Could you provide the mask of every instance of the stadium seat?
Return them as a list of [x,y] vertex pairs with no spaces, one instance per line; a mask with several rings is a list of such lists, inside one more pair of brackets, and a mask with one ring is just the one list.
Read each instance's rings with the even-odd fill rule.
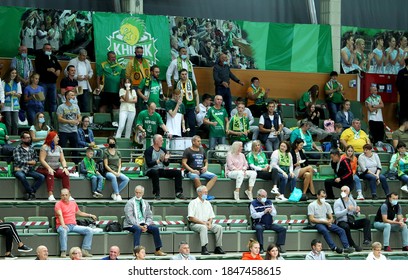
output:
[[18,223],[25,222],[25,218],[21,216],[8,216],[3,218],[4,222],[7,222],[14,223],[18,232],[20,233],[24,233],[26,231],[26,227],[25,225],[21,225]]
[[176,223],[172,224],[165,225],[165,230],[168,231],[177,231],[184,230],[186,229],[186,225],[184,219],[184,217],[180,215],[166,215],[165,217],[165,221],[168,222],[174,222]]
[[283,98],[279,99],[279,101],[280,104],[279,107],[281,114],[282,117],[285,118],[294,118],[296,117],[295,110],[295,102],[293,99],[287,98]]
[[[214,220],[226,220],[226,215],[216,215],[214,219],[213,220],[214,223]],[[223,227],[223,228],[225,231],[228,227],[228,223],[224,222],[218,222],[217,224]]]
[[30,233],[46,233],[50,232],[50,228],[49,219],[47,216],[31,216],[27,218],[28,223],[29,222],[35,222],[35,224],[27,226],[27,231]]
[[246,215],[229,215],[228,219],[233,220],[240,220],[243,222],[237,222],[229,223],[229,226],[230,230],[245,230],[249,229],[249,223]]
[[106,226],[108,222],[119,221],[118,216],[108,215],[102,215],[98,217],[98,220],[99,224],[97,224],[98,227],[104,230],[105,230]]

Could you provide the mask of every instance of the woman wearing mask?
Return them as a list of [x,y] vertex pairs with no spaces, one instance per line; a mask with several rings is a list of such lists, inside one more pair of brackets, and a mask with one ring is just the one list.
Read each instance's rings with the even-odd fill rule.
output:
[[18,135],[18,115],[20,108],[20,98],[22,94],[22,90],[21,86],[20,79],[15,68],[10,68],[3,77],[2,85],[4,90],[5,91],[0,93],[0,107],[3,113],[7,130],[11,135]]
[[32,126],[35,120],[35,115],[40,112],[44,112],[44,106],[42,101],[40,101],[44,95],[44,88],[38,85],[40,76],[37,73],[33,72],[30,76],[29,81],[30,79],[30,83],[24,90],[24,100],[27,104],[27,116],[28,124]]
[[116,138],[121,138],[124,129],[126,124],[125,138],[129,139],[131,134],[133,123],[136,113],[135,103],[137,102],[137,95],[135,90],[131,88],[131,84],[129,79],[125,80],[124,88],[120,88],[119,94],[121,105],[120,104],[119,124],[118,129],[116,134]]
[[408,186],[407,188],[408,180],[408,155],[406,152],[406,145],[403,141],[399,141],[396,148],[397,152],[392,156],[390,163],[390,170],[392,171],[396,171],[398,174],[398,179],[403,182],[404,185],[400,189],[408,194]]
[[44,113],[40,112],[35,115],[34,123],[30,128],[30,134],[32,141],[33,147],[40,147],[43,145],[46,138],[50,130],[50,127],[46,124],[45,123],[45,118]]

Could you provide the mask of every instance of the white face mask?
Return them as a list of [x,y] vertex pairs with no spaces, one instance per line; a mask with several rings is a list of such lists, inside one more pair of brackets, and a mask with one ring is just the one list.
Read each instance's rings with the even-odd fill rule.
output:
[[341,192],[341,197],[343,198],[347,197],[347,194],[345,192]]
[[136,200],[141,200],[143,198],[141,197],[135,197]]
[[320,202],[323,203],[325,203],[325,198],[320,198]]
[[125,83],[125,87],[128,89],[129,89],[131,84],[129,83]]

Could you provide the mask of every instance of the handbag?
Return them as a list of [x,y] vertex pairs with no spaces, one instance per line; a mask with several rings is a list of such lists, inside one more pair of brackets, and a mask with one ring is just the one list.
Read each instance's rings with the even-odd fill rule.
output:
[[[347,222],[350,224],[354,225],[356,220],[355,216],[351,214],[348,214],[347,212]],[[343,199],[340,200],[342,201],[344,207],[345,207],[346,210],[346,207]]]
[[288,200],[292,202],[299,202],[302,197],[303,192],[302,194],[302,190],[296,187],[292,192],[289,197]]

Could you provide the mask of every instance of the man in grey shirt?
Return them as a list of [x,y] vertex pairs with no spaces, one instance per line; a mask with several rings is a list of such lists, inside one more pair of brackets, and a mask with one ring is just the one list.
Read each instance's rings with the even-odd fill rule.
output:
[[306,255],[305,260],[326,260],[325,253],[322,249],[322,245],[321,241],[317,239],[313,239],[311,242],[311,246],[312,250]]

